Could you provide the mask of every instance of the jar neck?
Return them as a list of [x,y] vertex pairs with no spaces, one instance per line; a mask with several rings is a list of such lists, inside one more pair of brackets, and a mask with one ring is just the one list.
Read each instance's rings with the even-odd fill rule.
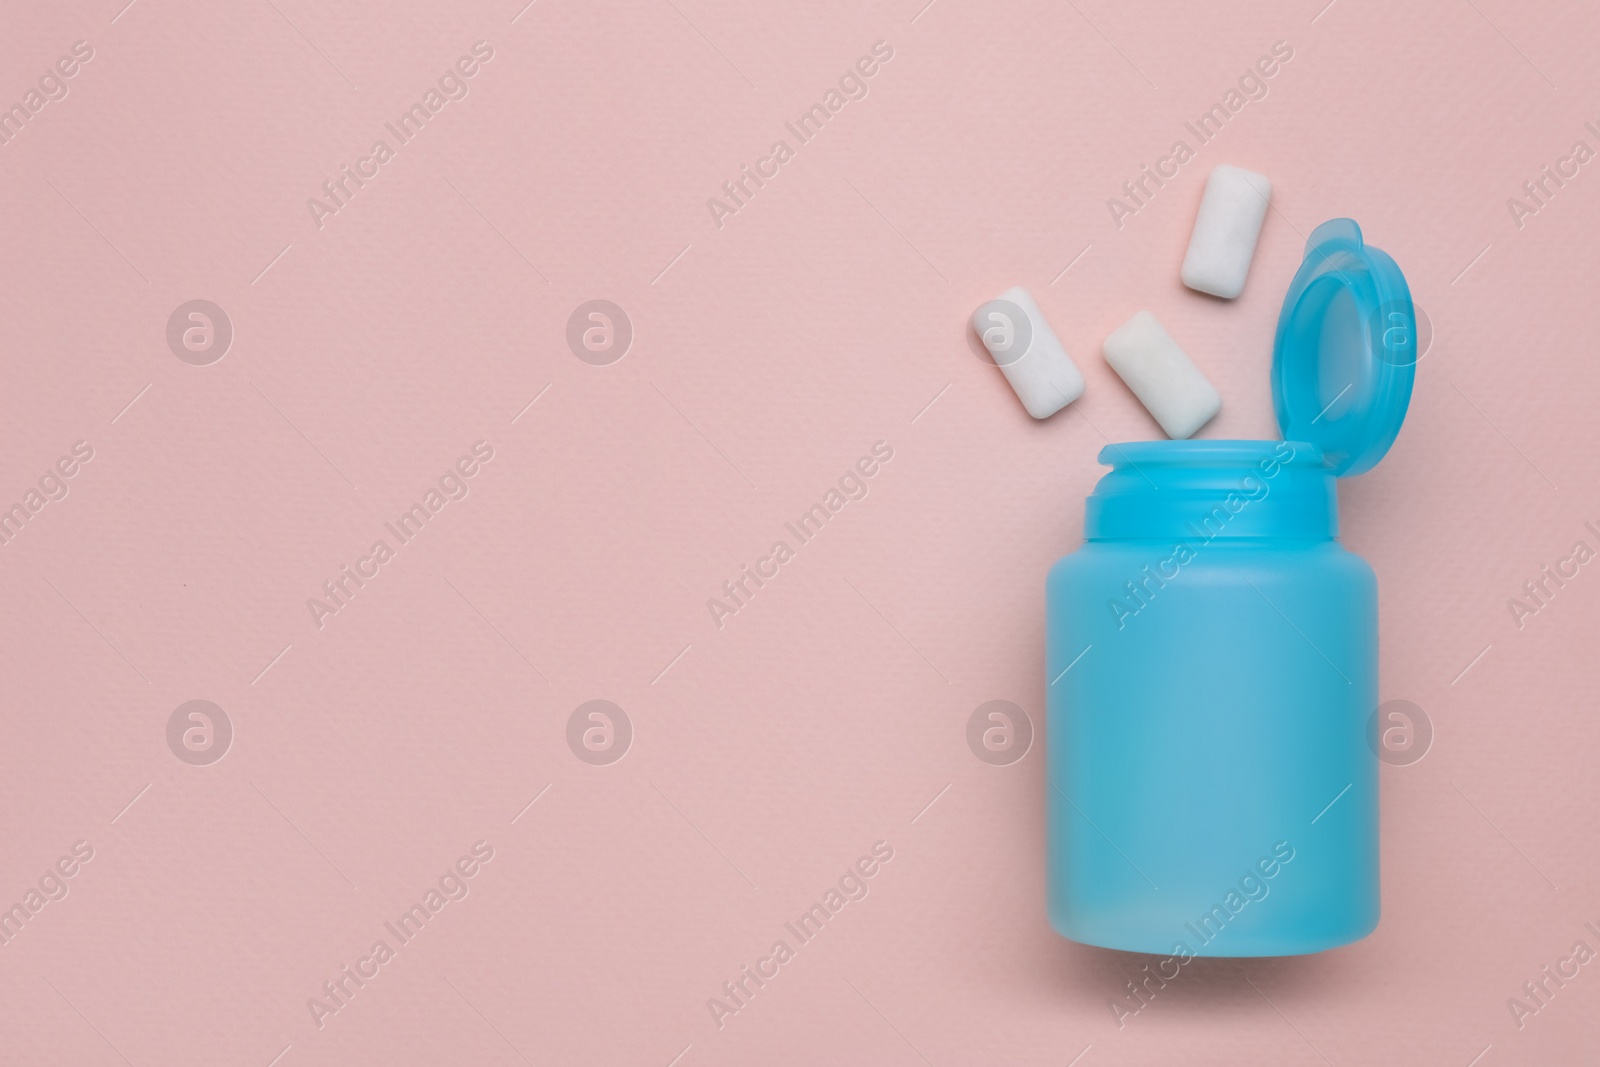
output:
[[1100,453],[1099,462],[1112,468],[1097,484],[1085,507],[1085,537],[1089,540],[1157,539],[1331,539],[1338,535],[1336,480],[1317,447],[1303,442],[1269,441],[1184,440],[1111,444]]

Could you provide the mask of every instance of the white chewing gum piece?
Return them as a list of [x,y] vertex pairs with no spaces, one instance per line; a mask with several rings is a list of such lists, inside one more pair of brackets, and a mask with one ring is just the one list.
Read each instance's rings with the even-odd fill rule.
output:
[[1210,172],[1181,271],[1182,283],[1191,289],[1228,299],[1236,298],[1243,290],[1259,234],[1270,203],[1271,183],[1265,176],[1230,165],[1218,165]]
[[1036,419],[1045,419],[1078,398],[1084,390],[1084,378],[1064,349],[1030,294],[1021,287],[1013,287],[999,297],[980,306],[972,316],[972,326],[1030,415]]
[[1140,311],[1110,335],[1103,343],[1104,358],[1143,404],[1171,439],[1189,438],[1219,412],[1221,404],[1220,394],[1149,311]]

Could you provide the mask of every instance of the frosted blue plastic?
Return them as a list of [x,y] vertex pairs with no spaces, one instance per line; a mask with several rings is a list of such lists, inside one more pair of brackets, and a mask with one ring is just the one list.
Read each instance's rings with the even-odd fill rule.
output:
[[1377,585],[1370,567],[1338,543],[1336,476],[1370,469],[1393,443],[1409,400],[1416,356],[1412,308],[1404,277],[1388,256],[1364,245],[1355,222],[1337,219],[1315,230],[1280,317],[1272,378],[1279,419],[1289,441],[1158,441],[1107,446],[1099,460],[1111,468],[1086,502],[1084,546],[1056,563],[1047,580],[1047,894],[1050,919],[1060,934],[1086,944],[1166,956],[1273,956],[1316,952],[1358,940],[1379,920],[1378,775],[1367,723],[1377,704],[1378,649]]
[[1286,438],[1319,444],[1332,470],[1342,475],[1362,474],[1381,459],[1397,436],[1409,404],[1417,359],[1413,307],[1406,279],[1392,258],[1381,250],[1367,246],[1355,221],[1335,218],[1319,226],[1309,238],[1304,259],[1286,295],[1275,338],[1272,384],[1278,425]]

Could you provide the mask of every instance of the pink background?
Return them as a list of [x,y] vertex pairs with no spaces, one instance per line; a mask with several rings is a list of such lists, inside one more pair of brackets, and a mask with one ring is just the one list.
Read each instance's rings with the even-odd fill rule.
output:
[[[1600,1059],[1600,963],[1586,967],[1519,1030],[1505,1003],[1600,924],[1595,694],[1600,571],[1588,566],[1519,630],[1506,602],[1600,524],[1595,304],[1600,165],[1589,164],[1519,229],[1506,202],[1600,121],[1600,15],[1587,5],[1323,0],[1192,5],[1108,0],[760,5],[684,0],[324,4],[303,0],[8,5],[0,38],[0,102],[15,102],[80,39],[95,55],[0,153],[4,221],[0,503],[9,508],[78,440],[95,454],[0,552],[5,772],[0,779],[0,905],[20,900],[80,840],[94,856],[0,951],[0,1061],[33,1064],[1081,1064],[1578,1064]],[[1043,731],[1042,576],[1076,544],[1101,445],[1158,431],[1099,356],[1099,340],[1141,307],[1154,310],[1225,397],[1205,437],[1275,436],[1266,369],[1279,302],[1312,226],[1349,215],[1402,264],[1434,331],[1403,434],[1385,463],[1341,492],[1346,539],[1382,581],[1382,697],[1419,704],[1437,731],[1425,760],[1383,769],[1384,920],[1368,940],[1309,959],[1199,962],[1120,1030],[1107,1006],[1147,959],[1070,944],[1044,921],[1042,745],[1000,768],[968,750],[965,723],[985,700],[1015,701]],[[1035,424],[965,334],[971,309],[1014,283],[1029,287],[1089,381],[1084,398]],[[1244,297],[1228,304],[1183,290],[1176,276],[1206,172],[1224,161],[1270,174],[1277,190]],[[895,850],[869,887],[720,1029],[706,1005],[878,840]],[[306,604],[479,440],[495,457],[346,607],[317,627]],[[854,501],[719,630],[705,606],[880,439],[895,453]],[[478,840],[495,850],[454,901],[319,1028],[307,1004]],[[878,40],[894,51],[854,100],[719,229],[705,203],[770,145]],[[1280,41],[1295,52],[1252,103],[1119,230],[1106,205]],[[306,205],[480,39],[494,58],[320,230]],[[636,332],[624,359],[594,367],[567,349],[567,317],[592,298],[620,304]],[[221,305],[236,333],[221,361],[193,367],[167,348],[168,316],[195,297]],[[167,718],[194,698],[219,704],[235,730],[225,759],[193,767],[168,750]],[[635,731],[624,760],[594,767],[567,746],[567,717],[596,697],[619,704]]]

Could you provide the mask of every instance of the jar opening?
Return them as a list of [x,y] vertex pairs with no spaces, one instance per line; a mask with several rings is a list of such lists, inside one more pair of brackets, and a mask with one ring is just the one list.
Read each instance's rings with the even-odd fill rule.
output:
[[1112,469],[1098,483],[1085,508],[1085,536],[1092,540],[1192,537],[1328,539],[1337,536],[1336,482],[1318,446],[1303,442],[1279,441],[1208,440],[1137,442],[1107,445],[1099,458]]
[[1279,463],[1291,463],[1303,466],[1321,466],[1324,458],[1320,447],[1306,442],[1260,440],[1204,439],[1125,442],[1105,445],[1097,458],[1102,465],[1115,468],[1149,465],[1194,467],[1217,467],[1252,466],[1275,457]]

